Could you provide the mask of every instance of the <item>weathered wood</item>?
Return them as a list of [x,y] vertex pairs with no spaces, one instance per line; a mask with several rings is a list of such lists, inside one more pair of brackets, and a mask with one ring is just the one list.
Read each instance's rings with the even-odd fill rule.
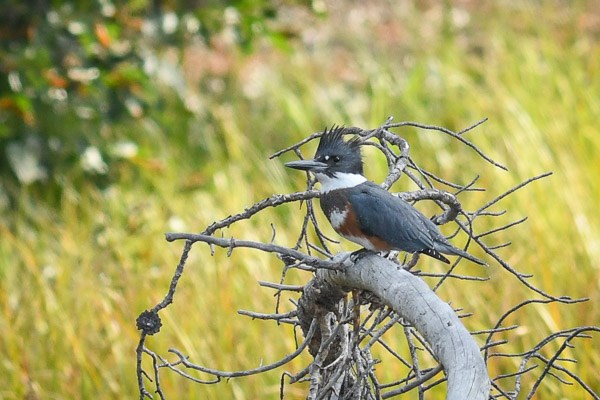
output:
[[382,302],[393,308],[395,312],[412,324],[415,328],[431,346],[438,360],[443,366],[448,379],[447,400],[488,400],[490,383],[486,365],[480,353],[479,347],[470,334],[460,321],[453,309],[436,295],[420,278],[400,268],[392,262],[374,254],[365,255],[355,262],[351,261],[342,253],[338,258],[346,257],[346,267],[343,271],[323,270],[317,271],[317,277],[340,287],[368,290],[380,298]]

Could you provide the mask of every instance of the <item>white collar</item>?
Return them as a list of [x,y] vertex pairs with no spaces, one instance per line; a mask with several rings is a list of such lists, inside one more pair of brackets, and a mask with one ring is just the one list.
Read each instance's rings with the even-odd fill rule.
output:
[[314,174],[317,179],[321,184],[321,191],[326,193],[327,192],[338,189],[342,189],[354,187],[358,185],[367,181],[367,180],[364,176],[360,174],[346,173],[341,173],[337,172],[339,173],[335,173],[333,177],[322,173],[316,173]]

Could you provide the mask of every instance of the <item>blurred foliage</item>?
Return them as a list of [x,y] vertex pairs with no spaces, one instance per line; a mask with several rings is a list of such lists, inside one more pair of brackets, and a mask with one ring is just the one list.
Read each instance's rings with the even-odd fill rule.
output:
[[[165,295],[181,246],[162,241],[165,230],[194,232],[265,197],[303,188],[303,176],[284,171],[281,160],[267,160],[268,154],[329,125],[340,124],[375,127],[392,114],[397,121],[412,120],[459,130],[486,116],[490,120],[467,135],[487,153],[510,168],[508,173],[494,170],[462,145],[434,132],[403,129],[397,131],[411,144],[411,157],[420,165],[450,181],[467,183],[478,173],[485,192],[460,194],[465,208],[471,210],[528,177],[550,170],[555,174],[508,197],[496,207],[509,210],[497,225],[528,215],[528,222],[497,235],[493,243],[513,242],[499,252],[521,271],[533,274],[532,283],[555,295],[591,297],[591,301],[573,306],[529,306],[505,324],[520,324],[519,329],[497,336],[510,341],[495,350],[516,353],[530,348],[550,332],[581,325],[597,325],[600,320],[600,220],[597,213],[600,96],[600,12],[595,1],[494,2],[350,1],[213,2],[205,1],[4,1],[0,21],[0,242],[0,399],[136,397],[133,353],[139,337],[134,318]],[[245,369],[276,360],[295,347],[291,330],[237,316],[236,309],[272,311],[273,296],[255,284],[257,279],[280,281],[281,266],[276,258],[236,248],[232,256],[195,245],[174,302],[162,316],[164,327],[148,344],[163,355],[170,346],[180,348],[196,362],[221,369]],[[533,295],[495,265],[483,272],[466,266],[460,272],[489,275],[490,282],[448,282],[438,294],[474,316],[463,320],[469,330],[487,329],[509,308]],[[171,398],[279,398],[279,372],[202,386],[165,371],[161,384]],[[296,206],[281,206],[222,232],[225,236],[270,241],[275,226],[277,244],[291,245],[302,222]],[[580,342],[564,356],[578,360],[572,367],[596,392],[600,392],[598,338]],[[539,389],[539,398],[587,398],[579,387],[547,379]],[[366,148],[366,174],[375,181],[381,180],[386,164]],[[408,373],[383,354],[380,381],[393,380]],[[489,368],[491,375],[514,372],[518,359],[491,358]],[[311,276],[293,270],[285,283],[304,284]],[[289,386],[286,398],[304,398],[306,385]],[[423,259],[419,269],[441,273],[445,266]],[[298,372],[311,358],[305,354],[286,369]],[[402,353],[399,335],[390,334],[385,341]],[[539,367],[523,380],[523,387],[531,387]],[[395,189],[414,189],[402,178]],[[333,251],[353,248],[344,240]],[[434,389],[442,398],[443,384]]]
[[[9,0],[0,19],[0,131],[0,175],[7,195],[13,201],[22,185],[41,189],[40,193],[52,204],[58,200],[65,181],[77,186],[84,180],[102,187],[118,179],[112,166],[120,161],[133,159],[141,152],[140,145],[148,145],[153,154],[157,149],[141,138],[142,124],[157,124],[169,139],[187,135],[185,127],[198,109],[189,96],[181,69],[182,52],[191,42],[219,50],[225,46],[236,46],[250,52],[258,38],[282,46],[296,34],[285,27],[273,25],[278,9],[273,1],[199,1],[185,2],[144,0],[114,3],[109,0],[76,2],[64,1],[23,2],[16,0]],[[226,77],[229,72],[217,59],[198,83],[201,87],[214,76]],[[175,124],[166,115],[177,115]],[[202,143],[195,150],[202,152]],[[309,6],[299,1],[300,6]]]

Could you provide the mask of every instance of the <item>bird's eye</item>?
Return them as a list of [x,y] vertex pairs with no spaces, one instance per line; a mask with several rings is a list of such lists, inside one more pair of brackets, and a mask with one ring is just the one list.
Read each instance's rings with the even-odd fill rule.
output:
[[338,162],[340,161],[340,157],[338,156],[334,156],[333,159],[333,161],[337,163]]
[[329,155],[325,155],[324,158],[325,161],[329,161],[330,157]]

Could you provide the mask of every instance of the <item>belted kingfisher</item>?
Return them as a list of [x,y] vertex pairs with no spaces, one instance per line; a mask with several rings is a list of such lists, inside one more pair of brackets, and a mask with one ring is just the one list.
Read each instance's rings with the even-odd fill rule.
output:
[[382,251],[399,250],[411,253],[422,253],[447,263],[451,262],[442,253],[464,257],[480,265],[486,265],[483,261],[452,245],[442,234],[435,224],[407,202],[393,195],[373,182],[367,180],[363,174],[363,165],[360,148],[360,137],[355,137],[347,142],[343,140],[344,127],[336,127],[324,132],[313,160],[302,160],[285,163],[288,167],[312,172],[321,185],[320,205],[327,218],[337,233],[349,240],[358,244],[371,251]]

